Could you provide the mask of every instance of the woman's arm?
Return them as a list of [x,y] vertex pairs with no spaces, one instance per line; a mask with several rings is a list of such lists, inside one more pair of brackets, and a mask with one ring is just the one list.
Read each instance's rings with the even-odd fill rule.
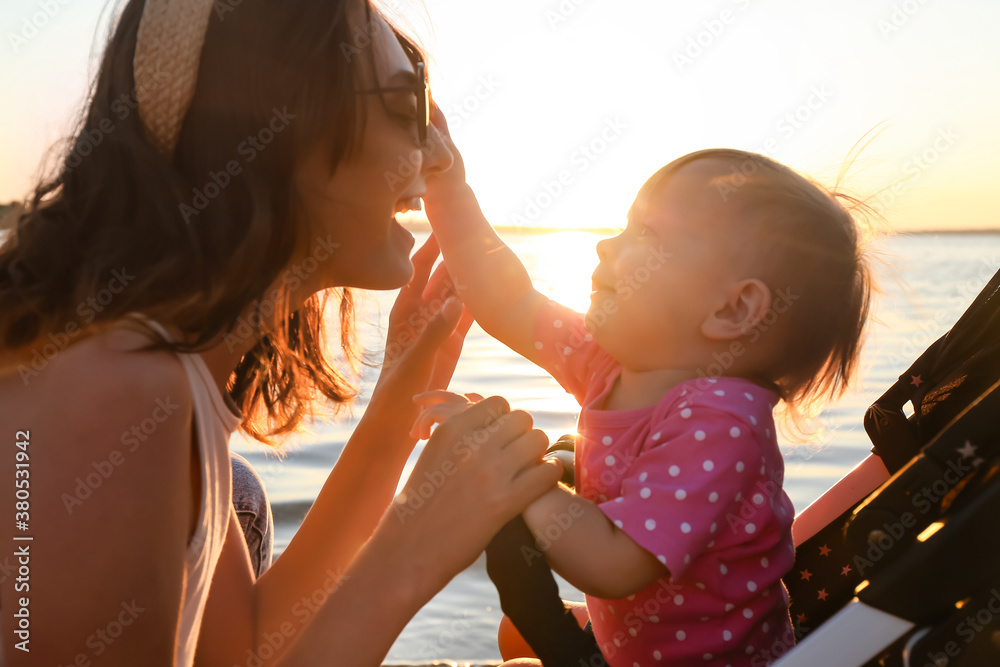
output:
[[[249,653],[268,656],[260,664],[273,665],[314,621],[328,595],[341,587],[345,574],[374,530],[393,497],[402,469],[415,441],[408,434],[410,424],[402,423],[409,411],[403,398],[393,401],[385,394],[376,393],[312,506],[283,554],[255,581],[243,535],[235,516],[231,518],[226,543],[218,564],[201,629],[197,666],[244,664]],[[373,600],[382,595],[376,588]]]
[[340,665],[378,665],[407,621],[458,572],[470,565],[501,526],[556,483],[560,470],[556,464],[539,462],[548,440],[542,432],[530,430],[531,420],[526,413],[510,410],[504,400],[493,396],[448,420],[435,431],[402,493],[384,515],[374,536],[366,545],[282,665],[313,665],[332,658]]
[[313,568],[282,570],[282,578],[271,577],[269,585],[297,590],[298,598],[281,601],[260,595],[260,586],[286,555],[282,555],[255,587],[239,524],[232,517],[224,551],[218,565],[207,610],[217,621],[203,626],[197,664],[225,667],[235,664],[310,666],[335,662],[339,665],[378,666],[409,619],[458,572],[470,565],[500,527],[555,484],[561,471],[558,465],[539,461],[548,441],[542,432],[531,430],[531,419],[525,412],[511,411],[504,400],[493,396],[441,425],[428,442],[404,490],[381,517],[374,533],[344,569],[313,575]]
[[[457,573],[472,563],[498,528],[556,483],[560,470],[555,464],[539,462],[548,440],[541,432],[531,430],[531,419],[525,412],[510,412],[505,400],[494,396],[440,425],[428,443],[402,493],[383,514],[375,532],[347,566],[325,577],[312,576],[309,571],[282,570],[282,579],[272,576],[269,585],[297,590],[299,598],[282,602],[254,590],[246,548],[235,520],[231,520],[227,542],[214,579],[211,604],[217,618],[228,612],[228,623],[215,625],[213,634],[203,625],[198,664],[225,666],[243,664],[309,666],[334,662],[339,665],[378,666],[408,620]],[[256,618],[246,618],[250,610],[256,610]],[[272,569],[286,557],[282,554]]]
[[[440,275],[428,285],[430,272],[439,251],[432,236],[413,257],[414,277],[401,291],[392,310],[383,369],[366,410],[305,519],[281,557],[262,576],[257,586],[259,622],[274,628],[295,616],[294,606],[325,581],[338,579],[371,535],[394,495],[403,469],[416,440],[409,432],[418,411],[411,398],[435,383],[447,386],[458,359],[471,318],[463,317],[462,304],[452,298],[452,291]],[[296,587],[289,581],[301,581]]]

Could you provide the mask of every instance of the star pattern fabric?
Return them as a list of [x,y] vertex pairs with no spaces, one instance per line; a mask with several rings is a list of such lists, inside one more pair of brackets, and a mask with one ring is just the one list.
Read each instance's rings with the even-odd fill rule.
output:
[[[799,642],[807,634],[838,611],[853,597],[855,588],[863,579],[859,574],[855,555],[847,549],[840,532],[842,523],[835,521],[797,548],[795,566],[785,578],[791,600],[790,608],[795,628],[795,634]],[[865,564],[862,560],[860,570],[865,571]]]

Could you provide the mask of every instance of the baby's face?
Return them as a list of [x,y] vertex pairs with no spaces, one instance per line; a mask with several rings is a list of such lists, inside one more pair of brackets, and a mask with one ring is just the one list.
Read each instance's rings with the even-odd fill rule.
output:
[[724,305],[727,291],[743,272],[739,238],[734,237],[733,204],[725,202],[711,179],[728,172],[728,167],[717,160],[704,159],[682,166],[653,192],[641,191],[629,213],[627,227],[620,235],[598,243],[599,266],[594,273],[591,305],[587,314],[588,327],[603,348],[628,369],[636,371],[686,368],[702,337],[701,326],[708,315]]

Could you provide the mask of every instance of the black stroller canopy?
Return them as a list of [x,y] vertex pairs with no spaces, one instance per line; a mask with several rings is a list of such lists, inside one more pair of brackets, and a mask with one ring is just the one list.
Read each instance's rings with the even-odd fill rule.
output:
[[996,530],[1000,507],[1000,297],[999,271],[949,332],[932,344],[866,412],[865,429],[892,478],[798,547],[795,568],[784,578],[792,601],[791,613],[799,645],[778,663],[781,667],[803,665],[931,665],[938,667],[1000,665],[1000,531]]

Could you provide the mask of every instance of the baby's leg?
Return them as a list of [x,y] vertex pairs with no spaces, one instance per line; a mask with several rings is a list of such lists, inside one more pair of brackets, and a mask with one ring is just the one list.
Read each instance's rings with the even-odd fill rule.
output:
[[502,609],[545,667],[608,667],[593,635],[580,627],[571,609],[560,598],[557,585],[551,570],[522,517],[518,516],[505,525],[487,547],[487,573],[498,589]]

